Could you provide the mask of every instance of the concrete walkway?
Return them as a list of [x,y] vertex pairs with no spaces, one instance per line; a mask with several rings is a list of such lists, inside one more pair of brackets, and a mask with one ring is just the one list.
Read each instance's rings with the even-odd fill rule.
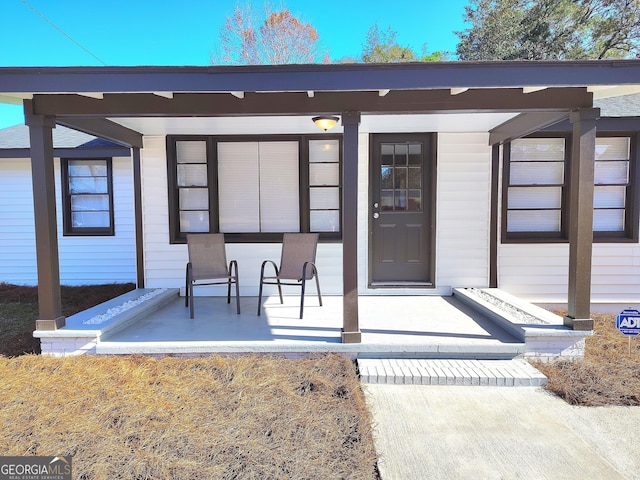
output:
[[368,384],[363,386],[374,422],[376,447],[380,458],[379,466],[383,480],[466,479],[516,479],[591,480],[640,479],[640,457],[638,453],[640,425],[640,407],[575,407],[537,387],[506,388],[477,386],[445,386]]

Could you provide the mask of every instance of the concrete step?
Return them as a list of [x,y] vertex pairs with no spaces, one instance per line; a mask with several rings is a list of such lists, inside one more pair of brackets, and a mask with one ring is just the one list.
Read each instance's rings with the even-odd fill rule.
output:
[[367,384],[453,385],[504,386],[542,386],[546,384],[548,378],[523,359],[506,360],[456,360],[434,359],[362,359],[357,359],[361,382]]

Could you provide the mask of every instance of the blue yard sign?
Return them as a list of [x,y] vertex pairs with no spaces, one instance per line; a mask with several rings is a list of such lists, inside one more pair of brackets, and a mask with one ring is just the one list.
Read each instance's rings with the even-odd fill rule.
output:
[[616,316],[616,327],[622,334],[631,336],[640,335],[640,311],[631,309],[626,309]]

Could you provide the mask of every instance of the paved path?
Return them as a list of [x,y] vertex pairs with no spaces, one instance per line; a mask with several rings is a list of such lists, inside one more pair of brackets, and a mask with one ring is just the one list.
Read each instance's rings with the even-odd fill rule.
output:
[[538,387],[507,388],[478,386],[445,386],[364,384],[375,427],[376,446],[380,459],[379,467],[383,480],[470,479],[595,480],[640,479],[640,407],[574,407]]

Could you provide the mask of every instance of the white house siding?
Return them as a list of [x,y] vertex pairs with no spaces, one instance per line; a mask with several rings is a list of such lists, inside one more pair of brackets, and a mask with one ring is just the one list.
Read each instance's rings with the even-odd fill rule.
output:
[[436,285],[442,287],[451,287],[488,286],[489,269],[490,182],[491,168],[491,149],[488,145],[488,133],[439,133],[438,141],[437,164],[438,168],[437,195]]
[[[132,166],[130,158],[113,158],[113,169],[115,236],[62,236],[61,180],[60,161],[56,158],[54,162],[56,181],[56,202],[60,264],[60,280],[63,285],[74,285],[129,282],[136,282],[136,273]],[[37,275],[30,159],[0,159],[0,249],[3,253],[0,257],[0,281],[26,285],[37,285]]]
[[[569,244],[504,244],[499,246],[499,287],[510,293],[532,302],[562,304],[567,303],[568,266]],[[640,245],[636,243],[594,243],[592,265],[592,303],[635,304],[640,303]]]
[[[165,136],[144,136],[144,147],[141,151],[143,190],[144,243],[145,253],[145,285],[149,288],[157,288],[180,287],[184,286],[185,266],[188,260],[187,246],[183,244],[170,244],[169,239],[166,145]],[[242,296],[257,296],[262,261],[266,259],[274,260],[279,263],[281,248],[280,244],[268,244],[228,243],[227,248],[227,258],[237,260],[239,269],[239,280]],[[318,267],[322,294],[340,294],[342,290],[342,245],[334,243],[321,243],[318,247],[316,263]],[[197,288],[196,294],[226,295],[226,287]],[[265,294],[270,294],[276,290],[265,288]],[[310,286],[310,291],[314,290],[315,286]]]

